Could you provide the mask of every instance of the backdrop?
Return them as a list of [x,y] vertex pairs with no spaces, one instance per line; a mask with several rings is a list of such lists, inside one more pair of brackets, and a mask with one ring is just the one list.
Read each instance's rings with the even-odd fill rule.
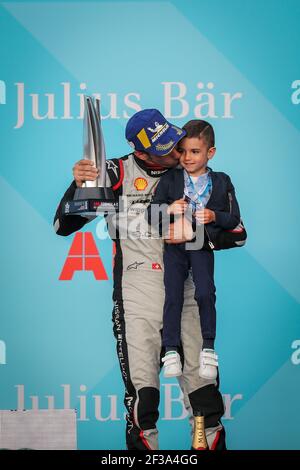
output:
[[[300,449],[299,430],[300,409],[299,392],[300,351],[299,282],[299,243],[300,47],[299,29],[300,5],[299,0],[227,0],[186,1],[28,2],[0,2],[0,110],[1,232],[0,409],[61,408],[76,407],[78,422],[78,444],[80,449],[124,449],[124,416],[123,393],[112,333],[112,244],[109,239],[101,240],[96,236],[97,220],[83,230],[91,233],[104,266],[97,280],[90,271],[76,271],[72,277],[64,269],[75,235],[64,238],[55,235],[52,223],[57,204],[72,179],[72,167],[82,156],[82,93],[100,94],[102,99],[103,128],[109,157],[121,156],[131,151],[123,136],[128,117],[141,108],[157,107],[178,126],[195,117],[209,120],[215,126],[217,151],[212,168],[230,173],[235,186],[249,237],[246,248],[216,254],[216,275],[218,318],[216,347],[220,355],[221,388],[227,408],[224,420],[230,449]],[[161,378],[160,448],[187,449],[190,445],[189,429],[176,381]]]

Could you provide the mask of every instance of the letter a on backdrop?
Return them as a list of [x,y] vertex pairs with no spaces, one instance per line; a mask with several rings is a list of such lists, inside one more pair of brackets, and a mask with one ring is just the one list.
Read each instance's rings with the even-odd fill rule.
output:
[[93,271],[96,280],[108,280],[107,274],[99,254],[98,250],[91,232],[80,232],[75,235],[66,260],[59,278],[59,280],[72,280],[74,272],[79,271]]

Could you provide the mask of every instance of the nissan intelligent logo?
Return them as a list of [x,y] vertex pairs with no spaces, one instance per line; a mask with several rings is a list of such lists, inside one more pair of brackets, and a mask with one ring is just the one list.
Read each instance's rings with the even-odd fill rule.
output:
[[6,104],[6,86],[4,81],[0,80],[0,105],[2,104]]

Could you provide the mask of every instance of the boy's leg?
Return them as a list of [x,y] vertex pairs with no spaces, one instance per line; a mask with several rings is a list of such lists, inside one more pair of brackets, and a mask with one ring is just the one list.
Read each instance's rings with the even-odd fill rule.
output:
[[165,297],[163,316],[163,347],[169,348],[172,347],[179,348],[181,341],[180,337],[181,323],[181,317],[184,298],[184,284],[188,274],[188,261],[185,250],[185,246],[181,244],[179,245],[166,245],[164,252],[164,275]]
[[200,321],[203,340],[203,349],[205,348],[214,349],[214,342],[216,334],[216,313],[215,304],[216,298],[215,294],[214,273],[214,253],[206,250],[189,251],[189,256],[192,269],[192,275],[195,286],[195,299],[197,302],[199,309]]

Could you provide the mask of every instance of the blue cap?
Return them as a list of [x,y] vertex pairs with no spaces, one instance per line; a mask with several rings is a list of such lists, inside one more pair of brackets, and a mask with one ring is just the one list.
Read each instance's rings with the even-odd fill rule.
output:
[[156,109],[145,109],[134,114],[129,120],[126,127],[125,134],[127,140],[130,146],[135,150],[150,153],[159,156],[163,156],[169,154],[179,141],[185,136],[186,132],[182,129],[168,122],[162,114]]

